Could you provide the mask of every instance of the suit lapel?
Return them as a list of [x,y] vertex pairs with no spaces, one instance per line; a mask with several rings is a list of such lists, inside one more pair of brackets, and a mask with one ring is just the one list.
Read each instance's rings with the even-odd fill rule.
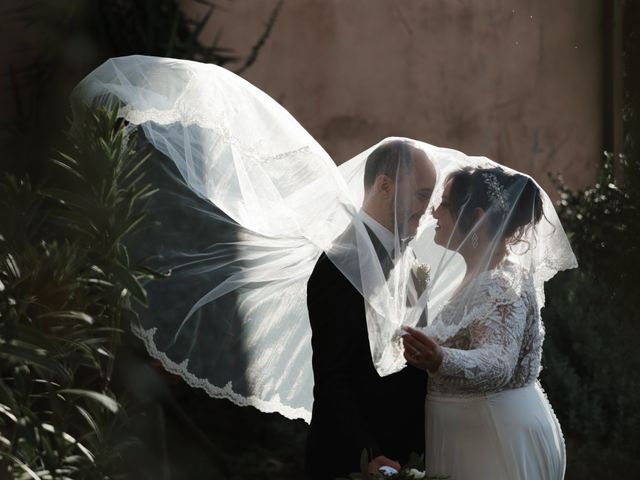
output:
[[385,278],[386,280],[393,266],[393,262],[392,253],[394,252],[389,253],[379,239],[375,234],[369,227],[364,221],[363,223],[371,240],[374,249],[380,262]]

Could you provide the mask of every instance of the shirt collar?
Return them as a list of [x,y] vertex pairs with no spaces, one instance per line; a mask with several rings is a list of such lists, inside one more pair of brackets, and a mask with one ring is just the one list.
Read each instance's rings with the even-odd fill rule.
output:
[[362,220],[366,225],[374,233],[385,249],[390,256],[394,249],[395,243],[395,238],[392,232],[385,227],[369,215],[364,211],[364,210],[360,210],[360,216]]

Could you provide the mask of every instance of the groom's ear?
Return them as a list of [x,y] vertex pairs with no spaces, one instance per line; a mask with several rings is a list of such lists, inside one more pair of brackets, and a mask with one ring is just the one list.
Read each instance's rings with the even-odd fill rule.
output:
[[393,194],[394,182],[392,178],[383,174],[381,174],[376,177],[375,183],[375,187],[376,191],[385,196],[385,198]]

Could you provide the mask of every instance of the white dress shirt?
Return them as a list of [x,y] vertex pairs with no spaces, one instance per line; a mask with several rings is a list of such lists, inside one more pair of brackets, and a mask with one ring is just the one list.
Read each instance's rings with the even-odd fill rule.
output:
[[360,215],[363,221],[369,229],[371,229],[383,246],[387,252],[391,256],[392,252],[395,247],[395,241],[394,234],[381,224],[369,215],[364,211],[364,210],[360,210]]

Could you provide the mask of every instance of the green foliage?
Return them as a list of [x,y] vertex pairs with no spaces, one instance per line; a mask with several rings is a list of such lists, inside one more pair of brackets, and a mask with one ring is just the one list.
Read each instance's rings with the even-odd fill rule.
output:
[[186,16],[180,1],[172,0],[135,1],[131,0],[100,0],[96,6],[101,21],[104,34],[114,49],[121,55],[139,53],[176,58],[185,58],[222,65],[239,59],[231,49],[219,46],[219,34],[211,45],[205,45],[199,36],[208,24],[217,7],[215,3],[207,0],[192,0],[206,8],[206,13],[197,20]]
[[543,316],[548,331],[544,350],[542,380],[565,433],[568,459],[567,479],[598,478],[637,478],[640,474],[640,413],[637,408],[640,395],[640,356],[637,351],[640,334],[638,307],[640,284],[636,278],[640,262],[640,188],[640,167],[639,132],[640,92],[637,87],[640,76],[639,33],[640,1],[628,0],[624,2],[623,48],[624,76],[624,156],[606,154],[594,185],[574,192],[565,186],[561,178],[556,178],[561,198],[558,210],[579,262],[579,268],[556,276],[547,286],[547,300]]
[[117,112],[94,111],[69,137],[67,147],[52,160],[62,173],[54,181],[34,187],[26,177],[21,179],[5,174],[0,181],[0,356],[0,476],[12,478],[109,478],[123,472],[124,451],[133,440],[122,433],[130,420],[111,389],[111,379],[117,350],[125,325],[136,318],[130,302],[145,303],[145,294],[138,281],[143,272],[149,275],[149,270],[133,265],[123,241],[140,227],[146,198],[153,193],[140,170],[146,158],[137,148],[135,138],[117,119]]
[[[143,214],[146,198],[153,193],[142,173],[149,173],[131,132],[120,123],[115,112],[88,112],[83,124],[67,139],[61,138],[70,89],[87,73],[109,57],[133,54],[168,56],[224,64],[238,59],[241,71],[252,65],[270,33],[280,7],[279,3],[247,58],[242,59],[231,49],[219,44],[220,35],[207,45],[200,34],[216,20],[216,2],[191,0],[203,6],[203,15],[194,19],[184,13],[185,2],[177,0],[34,0],[0,8],[5,20],[17,22],[34,41],[28,56],[29,63],[18,69],[8,66],[5,72],[12,79],[16,116],[0,126],[3,169],[15,174],[0,176],[0,459],[0,478],[220,478],[246,478],[245,472],[279,479],[290,466],[274,460],[267,443],[281,450],[300,448],[302,441],[273,443],[271,432],[290,440],[291,423],[264,417],[210,398],[189,387],[177,402],[175,389],[186,387],[180,382],[171,393],[149,364],[149,358],[125,328],[137,319],[130,303],[143,305],[146,300],[139,278],[160,275],[138,263],[146,248],[134,239],[145,238],[144,229],[153,227]],[[267,431],[248,443],[237,437],[238,424],[246,431]],[[60,151],[50,163],[51,145],[63,145]],[[217,447],[229,447],[221,460]]]
[[[16,115],[11,121],[0,125],[0,146],[4,152],[11,152],[3,160],[10,170],[16,172],[27,172],[40,179],[42,166],[51,146],[59,143],[57,126],[62,125],[67,114],[70,89],[93,69],[111,57],[137,54],[180,58],[224,65],[234,61],[239,63],[239,74],[253,64],[271,32],[282,3],[277,4],[249,54],[244,59],[231,48],[220,44],[221,26],[210,44],[204,40],[202,33],[214,24],[219,7],[215,1],[205,0],[31,0],[27,2],[0,7],[3,18],[23,27],[27,37],[35,38],[25,58],[30,60],[18,68],[8,65],[2,73],[11,77],[14,94]],[[202,15],[196,18],[184,13],[187,4],[200,7]]]
[[[560,177],[555,178],[561,198],[559,212],[573,248],[581,264],[581,270],[615,287],[611,292],[613,302],[621,295],[628,295],[632,293],[628,288],[635,289],[636,293],[640,291],[640,286],[635,282],[630,281],[640,258],[640,245],[635,241],[640,231],[640,192],[636,187],[636,181],[640,179],[640,166],[637,159],[620,156],[616,158],[612,154],[606,153],[594,186],[573,192],[564,185]],[[625,265],[624,270],[618,267]]]
[[[561,199],[558,210],[579,262],[579,269],[560,274],[548,284],[547,303],[543,315],[547,329],[542,379],[566,435],[570,478],[615,474],[625,476],[632,471],[640,474],[640,462],[635,457],[640,445],[640,413],[637,409],[637,400],[640,396],[640,358],[637,354],[638,330],[637,300],[640,296],[640,285],[634,278],[640,264],[640,245],[636,242],[640,231],[640,195],[634,182],[640,175],[640,164],[634,159],[616,158],[606,154],[595,184],[583,190],[571,191],[556,177]],[[616,175],[616,168],[624,168],[624,175]]]

